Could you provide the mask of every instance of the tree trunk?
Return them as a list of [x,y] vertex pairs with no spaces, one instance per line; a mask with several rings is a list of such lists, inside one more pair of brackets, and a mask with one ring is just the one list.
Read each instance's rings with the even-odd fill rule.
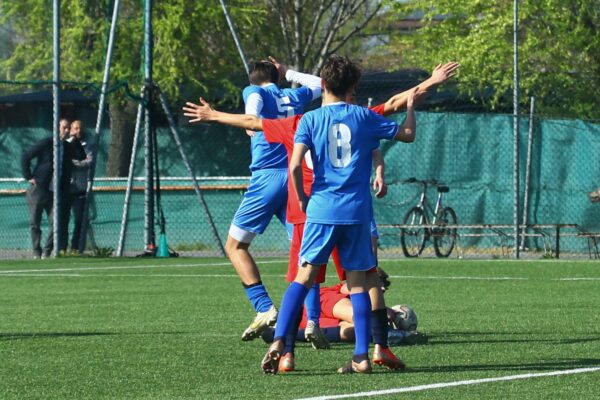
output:
[[137,103],[128,101],[124,104],[119,104],[118,102],[110,103],[109,108],[111,132],[111,140],[106,169],[106,177],[122,177],[127,176],[129,167],[133,141],[137,108]]

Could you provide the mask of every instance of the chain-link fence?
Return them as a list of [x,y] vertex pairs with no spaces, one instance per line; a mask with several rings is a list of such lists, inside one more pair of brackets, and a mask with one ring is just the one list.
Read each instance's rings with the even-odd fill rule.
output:
[[[381,256],[386,257],[404,256],[409,243],[426,239],[421,256],[435,256],[434,243],[440,247],[453,245],[451,257],[510,257],[514,248],[513,115],[457,112],[431,112],[432,109],[465,110],[469,103],[441,92],[432,96],[417,114],[417,140],[412,144],[382,142],[389,192],[384,199],[374,201],[376,218],[379,225]],[[600,125],[584,121],[530,117],[523,115],[520,120],[520,200],[519,221],[524,239],[522,246],[524,256],[588,257],[596,255],[596,233],[600,232],[599,205],[591,203],[587,194],[600,186]],[[157,112],[161,204],[166,220],[166,234],[170,247],[182,255],[220,255],[220,248],[209,226],[209,214],[223,244],[226,239],[230,223],[249,181],[250,139],[243,131],[211,125],[189,126],[175,105],[172,109],[182,143],[207,205],[206,211],[202,206],[164,116]],[[48,85],[21,86],[0,83],[0,144],[3,156],[0,160],[0,209],[2,224],[0,235],[0,256],[14,258],[31,257],[30,218],[24,194],[29,184],[22,177],[20,156],[37,141],[51,135],[51,91]],[[133,132],[117,135],[114,127],[123,126],[117,118],[127,118],[132,129],[136,114],[117,113],[112,102],[110,116],[100,137],[88,239],[88,254],[118,247],[127,181],[126,174],[131,152]],[[133,187],[124,240],[124,255],[141,254],[144,249],[144,153],[142,136],[137,144]],[[412,177],[422,180],[434,179],[448,186],[449,191],[442,193],[442,203],[456,211],[456,221],[444,217],[447,228],[433,228],[435,210],[425,211],[430,219],[417,221],[424,227],[411,227],[415,220],[404,216],[420,202],[421,186],[403,182]],[[84,86],[63,94],[62,116],[82,120],[88,141],[93,137],[96,118],[97,90]],[[359,93],[359,102],[377,104],[393,94],[412,86],[422,79],[420,72],[393,83],[367,79]],[[275,219],[265,233],[252,242],[253,255],[286,255],[289,244],[285,230]],[[427,201],[435,209],[438,192],[430,184]],[[44,216],[43,235],[50,233]],[[523,213],[527,195],[526,222]]]

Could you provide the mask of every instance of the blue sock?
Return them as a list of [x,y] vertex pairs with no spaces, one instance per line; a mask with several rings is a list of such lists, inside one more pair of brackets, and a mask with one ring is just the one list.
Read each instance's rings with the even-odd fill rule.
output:
[[287,333],[285,337],[284,354],[289,353],[294,353],[297,333],[299,330],[299,326],[302,319],[302,310],[301,308],[296,317],[292,326]]
[[296,282],[292,282],[288,287],[283,296],[275,331],[274,340],[284,339],[286,335],[292,328],[297,316],[301,309],[304,300],[307,294],[308,290],[305,286]]
[[362,355],[368,353],[369,343],[370,343],[371,321],[371,302],[368,293],[364,292],[363,293],[351,294],[350,297],[353,309],[353,316],[355,331],[355,336],[356,338],[354,355]]
[[248,285],[244,285],[245,291],[248,298],[250,302],[254,308],[256,312],[266,312],[273,304],[273,303],[261,281],[254,284]]
[[314,321],[318,325],[321,311],[320,306],[320,284],[314,284],[309,291],[307,296],[304,302],[307,312],[307,319]]

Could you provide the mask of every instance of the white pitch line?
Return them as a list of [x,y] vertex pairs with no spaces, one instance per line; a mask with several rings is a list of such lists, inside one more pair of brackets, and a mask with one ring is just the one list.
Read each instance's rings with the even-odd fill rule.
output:
[[[90,278],[97,277],[101,278],[110,277],[127,277],[150,278],[167,278],[174,277],[172,278],[185,277],[199,277],[222,278],[239,278],[239,276],[233,274],[229,275],[219,274],[77,274],[55,273],[20,273],[16,274],[4,274],[1,276],[12,277],[79,277]],[[278,277],[283,277],[286,275],[275,275]],[[276,276],[274,275],[263,275],[261,276]]]
[[582,277],[576,277],[572,278],[564,278],[556,279],[554,280],[563,281],[600,281],[600,277],[588,277],[590,278]]
[[[232,264],[228,262],[224,262],[220,263],[185,264],[152,264],[148,265],[114,266],[91,267],[69,268],[55,268],[33,269],[8,270],[4,271],[0,271],[0,275],[3,274],[27,273],[36,272],[55,272],[81,271],[106,270],[131,269],[142,269],[161,268],[184,267],[198,267],[221,266],[229,266]],[[276,263],[287,262],[287,260],[274,260],[270,261],[259,262],[259,264],[272,264]]]
[[[0,273],[0,277],[133,277],[144,278],[195,277],[218,278],[238,278],[238,275],[232,274],[133,274],[122,274],[64,273],[62,272],[82,270],[83,269],[57,269],[53,270],[37,270],[5,271]],[[476,277],[460,276],[456,277],[450,276],[405,276],[393,275],[388,278],[397,279],[428,280],[463,280],[486,281],[523,281],[528,280],[531,278],[515,277]],[[561,278],[559,279],[550,279],[550,281],[600,281],[600,278]],[[285,274],[260,274],[264,277],[277,278],[283,277]],[[116,269],[114,268],[85,268],[84,271],[91,271],[103,269]],[[143,268],[141,267],[135,267],[134,269]],[[130,269],[130,267],[122,269]]]
[[455,280],[514,280],[529,280],[529,278],[521,277],[480,277],[458,276],[410,276],[390,275],[389,278],[408,279],[424,279]]
[[326,395],[322,396],[298,399],[296,400],[328,400],[379,396],[399,393],[423,391],[433,389],[480,384],[487,383],[525,379],[554,376],[578,374],[592,372],[596,372],[600,371],[600,367],[591,367],[589,368],[583,368],[542,373],[534,373],[515,375],[504,376],[500,377],[458,381],[424,385],[400,388],[382,390],[347,394],[337,395]]

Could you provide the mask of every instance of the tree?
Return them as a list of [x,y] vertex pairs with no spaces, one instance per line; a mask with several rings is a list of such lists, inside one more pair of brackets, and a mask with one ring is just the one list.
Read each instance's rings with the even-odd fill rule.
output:
[[302,0],[285,1],[281,0],[267,0],[267,2],[275,11],[283,40],[282,44],[287,61],[296,70],[317,74],[324,62],[330,55],[339,51],[351,38],[364,29],[381,8],[381,1],[357,0],[320,0],[316,1]]
[[[389,1],[389,17],[394,20],[418,17],[422,26],[410,34],[391,34],[387,45],[379,49],[387,55],[392,54],[401,65],[427,68],[443,60],[458,60],[461,64],[461,72],[458,81],[460,90],[474,97],[491,87],[495,92],[488,100],[489,107],[494,108],[510,97],[513,84],[513,0],[490,2],[475,0],[414,0],[401,2]],[[521,101],[527,104],[529,96],[536,96],[536,108],[539,113],[584,118],[600,118],[600,97],[591,94],[600,91],[600,37],[597,33],[600,29],[600,3],[596,0],[541,0],[519,2],[519,58]]]
[[[241,62],[230,34],[218,0],[195,1],[177,0],[155,1],[153,20],[154,38],[154,80],[170,98],[200,94],[232,103],[239,102],[239,85],[247,82]],[[94,82],[98,87],[102,79],[106,49],[112,14],[113,0],[63,0],[61,10],[61,74],[64,81]],[[0,25],[10,25],[17,38],[10,56],[0,61],[0,79],[17,80],[52,80],[52,10],[48,1],[20,0],[12,2],[0,2]],[[111,83],[125,81],[137,95],[142,82],[141,68],[143,27],[142,5],[139,0],[122,0],[111,72]],[[136,104],[122,90],[111,95],[109,100],[112,140],[107,171],[108,176],[122,176],[126,174],[135,118]],[[240,34],[244,42],[255,43],[249,55],[254,56],[267,54],[273,35],[266,27],[267,11],[254,5],[253,0],[238,0],[230,12],[237,23],[245,28]]]

